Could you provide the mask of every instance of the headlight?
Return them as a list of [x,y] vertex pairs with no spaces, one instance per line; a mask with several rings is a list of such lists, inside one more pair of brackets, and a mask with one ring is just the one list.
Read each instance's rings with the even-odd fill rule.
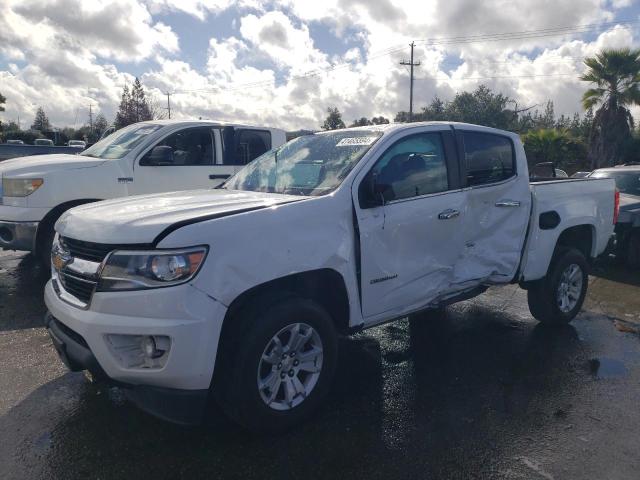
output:
[[134,251],[114,251],[107,258],[100,275],[97,291],[139,290],[177,285],[188,281],[196,275],[207,254],[207,247],[196,247],[182,250]]
[[2,187],[3,195],[7,197],[25,197],[31,194],[44,184],[44,180],[41,178],[10,178],[2,177]]

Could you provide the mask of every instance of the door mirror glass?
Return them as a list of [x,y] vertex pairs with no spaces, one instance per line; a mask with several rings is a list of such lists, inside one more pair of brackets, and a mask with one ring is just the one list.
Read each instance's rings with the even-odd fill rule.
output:
[[173,148],[169,146],[162,145],[154,147],[140,162],[141,165],[156,166],[171,165],[174,163],[174,159]]
[[382,206],[386,203],[388,194],[391,190],[391,186],[387,184],[379,182],[378,174],[375,172],[370,172],[365,178],[361,185],[359,193],[360,199],[360,204],[365,208],[370,208]]

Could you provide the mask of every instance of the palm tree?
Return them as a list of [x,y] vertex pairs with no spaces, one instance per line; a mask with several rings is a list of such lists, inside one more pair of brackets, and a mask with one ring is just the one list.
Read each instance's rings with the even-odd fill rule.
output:
[[640,105],[640,49],[633,49],[626,48],[605,50],[593,57],[586,58],[584,62],[588,69],[580,78],[581,80],[592,83],[594,87],[587,90],[583,96],[583,107],[587,109],[600,105],[596,112],[592,128],[589,137],[589,156],[593,168],[614,165],[621,162],[623,150],[632,137],[631,133],[634,127],[634,121],[627,106]]
[[583,164],[586,156],[586,148],[583,142],[579,139],[571,135],[569,131],[565,129],[557,129],[542,129],[528,132],[522,136],[522,139],[526,152],[530,170],[534,168],[537,163],[546,162],[553,162],[554,167],[565,170],[574,171],[583,168]]

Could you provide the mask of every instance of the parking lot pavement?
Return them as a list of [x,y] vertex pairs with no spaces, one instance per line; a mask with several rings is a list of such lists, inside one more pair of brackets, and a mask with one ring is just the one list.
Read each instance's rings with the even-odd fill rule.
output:
[[67,372],[59,362],[42,327],[44,278],[30,257],[0,252],[0,478],[200,478],[386,478],[633,479],[640,470],[640,337],[634,328],[638,321],[640,294],[637,274],[604,264],[597,266],[585,310],[569,328],[551,330],[540,327],[527,312],[526,293],[515,287],[493,289],[482,296],[436,313],[379,327],[342,341],[338,376],[328,402],[315,418],[288,434],[277,437],[256,436],[236,428],[214,410],[204,426],[186,429],[158,421],[125,403],[118,391],[89,383],[82,374]]

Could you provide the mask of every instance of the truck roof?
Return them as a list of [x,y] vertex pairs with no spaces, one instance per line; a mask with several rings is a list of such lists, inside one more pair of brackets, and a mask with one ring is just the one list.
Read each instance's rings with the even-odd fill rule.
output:
[[273,127],[269,127],[246,124],[231,122],[226,122],[203,119],[202,120],[196,119],[164,119],[162,120],[153,120],[141,122],[140,123],[148,124],[163,125],[170,125],[194,123],[201,124],[209,124],[213,126],[229,126],[251,128],[279,130],[284,131],[284,130],[279,128]]
[[409,128],[423,126],[432,126],[439,125],[450,126],[456,128],[468,128],[470,127],[476,130],[485,130],[489,132],[499,133],[503,134],[508,133],[512,135],[516,135],[515,133],[490,127],[466,123],[447,121],[425,121],[427,122],[395,123],[374,125],[354,127],[350,127],[342,130],[351,131],[351,130],[356,131],[360,130],[369,131],[374,131],[389,132]]

